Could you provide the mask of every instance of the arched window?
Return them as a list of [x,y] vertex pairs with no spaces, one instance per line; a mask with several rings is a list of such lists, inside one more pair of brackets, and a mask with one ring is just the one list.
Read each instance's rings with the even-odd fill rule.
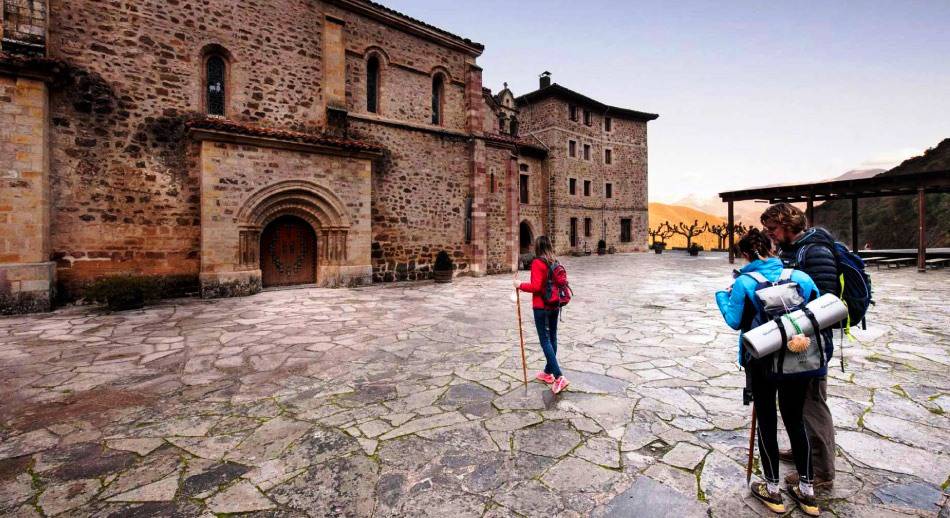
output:
[[369,113],[379,113],[379,99],[380,71],[380,62],[378,57],[374,55],[370,57],[367,63],[367,77],[366,81],[367,95],[366,108]]
[[443,77],[441,74],[437,74],[433,77],[432,86],[432,124],[443,125],[444,81]]
[[206,112],[208,115],[225,116],[226,105],[227,69],[227,63],[223,57],[217,54],[213,54],[208,56],[205,62],[205,80]]

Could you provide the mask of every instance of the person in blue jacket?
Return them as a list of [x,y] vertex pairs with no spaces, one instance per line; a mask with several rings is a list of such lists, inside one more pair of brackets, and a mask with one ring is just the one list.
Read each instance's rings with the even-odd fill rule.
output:
[[[820,513],[814,494],[810,446],[803,414],[807,386],[811,378],[777,378],[770,375],[772,354],[758,359],[750,357],[742,358],[742,332],[748,331],[756,311],[751,302],[758,282],[746,273],[757,272],[772,282],[778,281],[784,267],[780,259],[773,256],[771,239],[754,227],[737,243],[738,254],[750,262],[741,269],[731,288],[716,293],[717,304],[727,324],[733,329],[740,330],[739,364],[744,366],[748,371],[758,426],[758,443],[765,482],[754,482],[749,486],[753,496],[763,502],[772,512],[785,513],[785,508],[779,488],[779,452],[777,438],[776,393],[783,421],[791,444],[796,467],[800,475],[797,485],[788,485],[788,492],[806,514],[816,516]],[[818,295],[816,285],[806,273],[795,270],[789,279],[798,284],[805,299],[810,301]]]

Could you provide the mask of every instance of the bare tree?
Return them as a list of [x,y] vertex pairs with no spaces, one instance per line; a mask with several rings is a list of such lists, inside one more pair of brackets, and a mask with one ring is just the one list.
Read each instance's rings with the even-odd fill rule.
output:
[[702,234],[708,230],[708,222],[700,225],[697,218],[690,226],[683,222],[682,222],[670,228],[674,233],[685,237],[687,241],[687,249],[691,247],[693,238]]
[[666,240],[674,235],[673,231],[671,231],[669,222],[663,222],[654,229],[649,229],[649,234],[652,240],[652,244],[655,245],[657,242],[657,238],[660,238],[660,242],[665,244]]
[[709,232],[713,234],[717,237],[717,249],[724,249],[726,240],[728,238],[729,232],[729,228],[728,224],[724,223],[723,224],[713,225],[709,227]]

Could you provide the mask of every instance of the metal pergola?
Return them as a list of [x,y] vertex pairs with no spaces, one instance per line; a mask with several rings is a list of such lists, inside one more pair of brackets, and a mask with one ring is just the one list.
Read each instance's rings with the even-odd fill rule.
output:
[[725,192],[719,194],[722,201],[728,204],[729,248],[729,262],[734,263],[734,201],[762,200],[771,203],[806,203],[806,215],[810,225],[814,218],[814,201],[851,199],[851,218],[852,250],[858,250],[858,199],[865,198],[911,195],[917,194],[918,199],[918,216],[919,220],[917,257],[918,271],[926,271],[925,217],[926,213],[925,195],[933,193],[950,193],[950,170],[934,171],[871,177],[861,179],[841,180],[802,184],[765,187]]

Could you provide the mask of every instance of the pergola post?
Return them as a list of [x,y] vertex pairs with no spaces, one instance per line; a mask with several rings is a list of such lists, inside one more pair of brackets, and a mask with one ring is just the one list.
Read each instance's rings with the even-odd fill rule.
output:
[[734,247],[734,201],[728,201],[728,219],[727,223],[728,227],[728,245],[729,263],[733,265],[735,260]]
[[812,227],[815,225],[814,216],[814,201],[812,195],[809,195],[806,206],[806,215],[807,223],[808,227]]
[[852,251],[858,252],[859,248],[858,225],[858,199],[855,197],[851,197],[851,225],[852,247]]
[[926,272],[926,233],[925,218],[926,214],[925,199],[925,191],[923,187],[919,187],[918,190],[919,233],[918,240],[918,272]]

